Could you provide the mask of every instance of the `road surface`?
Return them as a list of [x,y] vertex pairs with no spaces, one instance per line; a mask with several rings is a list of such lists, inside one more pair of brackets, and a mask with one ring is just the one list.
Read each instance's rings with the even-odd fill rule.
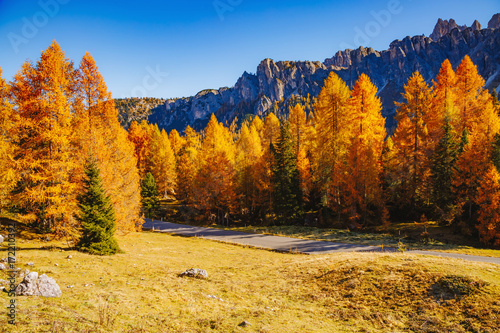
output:
[[[370,246],[310,240],[300,239],[269,235],[256,234],[202,227],[177,224],[155,220],[146,219],[143,228],[146,229],[190,237],[199,237],[224,242],[233,243],[283,252],[294,252],[308,254],[322,254],[340,252],[380,252],[382,251],[393,252],[397,249],[389,248],[383,248],[376,246]],[[500,258],[477,256],[453,253],[413,250],[408,251],[408,253],[446,257],[481,262],[500,264]]]

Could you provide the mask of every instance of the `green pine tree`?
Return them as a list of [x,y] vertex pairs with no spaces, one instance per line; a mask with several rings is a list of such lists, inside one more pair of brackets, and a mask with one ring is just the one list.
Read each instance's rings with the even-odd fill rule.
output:
[[116,229],[114,209],[109,196],[105,195],[99,170],[95,162],[88,162],[85,172],[87,177],[84,181],[84,192],[78,196],[79,212],[75,218],[82,224],[82,235],[76,247],[81,251],[99,255],[111,255],[121,251],[116,240],[115,241],[114,234]]
[[302,193],[300,185],[300,178],[297,166],[296,154],[294,153],[292,140],[288,123],[286,122],[281,124],[280,136],[275,145],[271,145],[271,150],[274,156],[275,163],[273,169],[273,178],[274,189],[273,194],[274,198],[273,201],[274,211],[280,224],[287,224],[299,222],[303,213],[302,204]]
[[151,218],[155,213],[159,205],[157,185],[154,176],[149,172],[148,172],[142,182],[141,187],[142,206],[148,213],[148,218]]
[[444,134],[437,146],[432,159],[431,171],[433,191],[433,201],[441,215],[447,215],[450,211],[454,202],[454,197],[453,193],[452,180],[455,172],[458,152],[459,148],[454,141],[451,126],[448,119],[445,119]]

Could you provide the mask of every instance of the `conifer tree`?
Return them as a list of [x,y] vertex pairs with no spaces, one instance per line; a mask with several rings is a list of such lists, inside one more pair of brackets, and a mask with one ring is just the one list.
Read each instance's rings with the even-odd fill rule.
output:
[[302,195],[300,185],[300,176],[297,167],[297,160],[293,150],[290,131],[288,122],[283,122],[280,128],[280,135],[275,146],[271,144],[271,150],[274,156],[275,161],[272,176],[274,188],[273,197],[274,211],[279,224],[287,224],[299,222],[303,214],[302,199]]
[[40,60],[34,65],[27,60],[15,76],[11,86],[16,115],[15,134],[15,154],[20,178],[15,194],[15,199],[23,211],[22,218],[35,224],[40,231],[55,232],[59,237],[74,233],[75,225],[73,215],[76,208],[76,191],[78,187],[77,181],[71,177],[78,165],[72,157],[73,150],[71,145],[75,133],[71,126],[71,117],[72,95],[74,87],[74,74],[73,63],[67,58],[57,42],[53,42],[42,54]]
[[438,211],[441,218],[450,219],[451,217],[447,215],[450,212],[455,200],[452,183],[456,170],[456,164],[458,152],[458,146],[453,137],[453,132],[448,118],[446,117],[443,135],[437,146],[432,158],[431,170],[432,192],[433,203]]
[[158,197],[158,188],[156,185],[156,181],[152,173],[148,172],[142,181],[141,186],[142,208],[148,212],[148,218],[152,218],[158,208],[159,204]]
[[500,134],[498,133],[497,133],[494,139],[492,151],[492,161],[498,172],[500,172]]
[[316,134],[314,157],[312,163],[313,165],[314,177],[313,181],[317,188],[316,190],[328,205],[331,208],[337,213],[339,220],[343,205],[343,199],[342,186],[343,176],[341,167],[345,160],[347,146],[349,141],[350,125],[348,121],[348,114],[349,112],[348,101],[350,97],[350,90],[342,79],[336,74],[333,71],[326,80],[324,86],[319,95],[315,107],[314,122]]
[[487,245],[500,246],[500,175],[494,166],[490,165],[487,172],[484,176],[483,180],[477,190],[478,192],[475,202],[479,208],[478,224],[477,228],[479,232],[480,240]]
[[398,109],[396,118],[398,122],[398,126],[394,135],[393,140],[398,153],[400,171],[399,189],[398,187],[400,201],[399,205],[403,207],[406,206],[415,209],[428,199],[429,191],[428,185],[429,167],[429,162],[432,149],[431,142],[427,125],[429,122],[429,115],[432,108],[432,89],[424,80],[420,73],[415,72],[406,85],[404,94],[405,102],[401,103],[397,103]]
[[10,199],[9,193],[14,187],[18,177],[15,169],[14,156],[14,148],[12,132],[15,122],[13,109],[11,103],[8,101],[9,87],[2,77],[2,70],[0,67],[0,212],[6,206]]
[[116,229],[114,209],[109,196],[105,194],[99,170],[95,162],[89,162],[86,167],[85,171],[86,177],[84,181],[83,192],[78,197],[78,202],[79,212],[75,218],[81,223],[82,235],[76,247],[81,251],[99,255],[110,255],[115,254],[120,251],[119,247],[114,235]]
[[141,187],[142,207],[146,210],[148,214],[148,218],[152,218],[156,211],[159,206],[158,193],[157,185],[154,176],[149,172],[148,172],[142,182]]
[[377,96],[377,89],[366,75],[362,74],[353,87],[352,96],[349,102],[350,110],[349,118],[352,125],[345,166],[345,195],[347,212],[351,220],[358,221],[365,225],[368,221],[368,215],[372,212],[370,207],[378,207],[381,213],[383,205],[381,180],[380,176],[382,172],[381,163],[381,158],[384,141],[386,135],[385,120],[381,115],[382,106],[380,100]]

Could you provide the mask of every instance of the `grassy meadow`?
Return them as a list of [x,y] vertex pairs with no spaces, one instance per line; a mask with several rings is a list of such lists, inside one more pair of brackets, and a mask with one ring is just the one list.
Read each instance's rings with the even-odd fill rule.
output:
[[[0,316],[0,332],[482,332],[498,332],[500,328],[500,266],[411,254],[347,253],[313,256],[272,252],[195,238],[187,238],[147,232],[118,237],[120,246],[124,253],[108,257],[93,256],[71,250],[62,242],[43,242],[35,234],[21,233],[17,243],[18,267],[46,274],[56,280],[62,291],[61,298],[17,297],[17,326],[8,325],[6,315]],[[180,273],[190,268],[205,268],[210,276],[207,280],[179,277]],[[9,300],[6,293],[0,293],[0,303],[7,304]],[[7,257],[6,247],[0,247],[0,257]],[[245,320],[251,325],[244,327],[238,326]],[[0,279],[5,279],[5,273],[0,272]],[[34,267],[27,266],[28,261],[34,263]]]

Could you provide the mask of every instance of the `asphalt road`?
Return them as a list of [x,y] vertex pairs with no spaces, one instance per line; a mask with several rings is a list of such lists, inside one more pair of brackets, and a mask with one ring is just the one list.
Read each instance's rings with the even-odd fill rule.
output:
[[[393,252],[397,250],[391,248],[384,248],[373,246],[369,246],[321,241],[308,240],[277,236],[247,233],[234,231],[192,226],[177,224],[155,220],[146,219],[143,228],[146,229],[190,237],[198,237],[225,242],[251,246],[285,252],[295,252],[307,254],[322,254],[340,252],[382,252],[380,251]],[[407,251],[407,252],[416,254],[437,256],[468,260],[471,261],[500,264],[500,258],[477,256],[461,254],[429,251],[414,251]]]

